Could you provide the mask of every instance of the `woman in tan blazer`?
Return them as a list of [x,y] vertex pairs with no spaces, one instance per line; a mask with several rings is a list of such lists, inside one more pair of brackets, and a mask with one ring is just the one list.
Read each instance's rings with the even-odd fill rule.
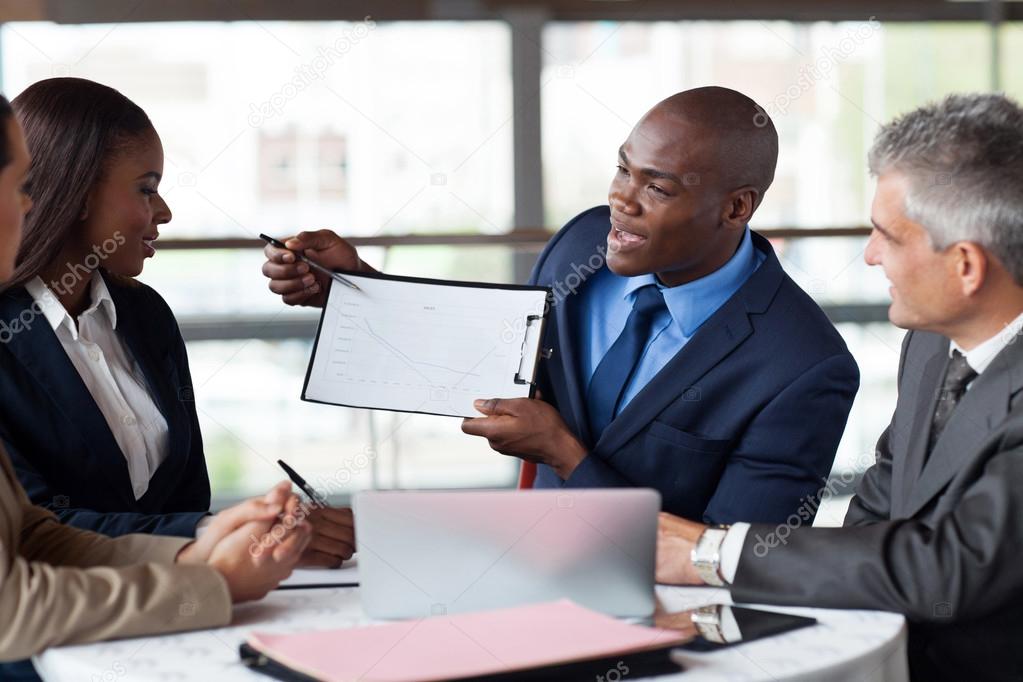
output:
[[[218,514],[197,541],[131,534],[115,539],[60,524],[50,512],[30,504],[15,477],[6,454],[0,448],[0,624],[0,661],[11,661],[35,655],[50,646],[226,625],[231,617],[231,603],[261,598],[288,576],[310,540],[310,525],[300,517],[297,498],[290,494],[290,484],[284,481],[263,498],[250,500]],[[24,138],[7,100],[0,96],[0,282],[12,274],[24,217],[32,205],[22,188],[30,160]]]

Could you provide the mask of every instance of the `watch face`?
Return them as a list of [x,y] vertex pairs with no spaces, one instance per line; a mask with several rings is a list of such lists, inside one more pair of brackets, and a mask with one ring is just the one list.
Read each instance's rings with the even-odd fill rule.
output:
[[713,586],[722,586],[724,583],[719,574],[720,560],[720,548],[727,531],[714,528],[707,528],[701,535],[691,553],[691,560],[697,573],[704,582]]

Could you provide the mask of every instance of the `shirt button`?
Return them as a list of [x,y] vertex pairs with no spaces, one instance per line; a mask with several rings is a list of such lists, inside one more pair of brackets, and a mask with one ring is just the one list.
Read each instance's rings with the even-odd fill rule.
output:
[[90,348],[88,352],[90,358],[94,361],[100,361],[100,353],[98,349],[94,348]]
[[128,414],[130,415],[125,415],[122,419],[123,423],[128,426],[133,426],[137,423],[135,416]]

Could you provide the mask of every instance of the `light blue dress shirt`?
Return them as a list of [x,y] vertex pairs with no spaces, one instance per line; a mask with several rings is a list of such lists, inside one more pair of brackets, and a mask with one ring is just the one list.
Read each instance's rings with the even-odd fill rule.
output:
[[765,259],[765,255],[753,247],[751,234],[748,225],[743,238],[733,257],[716,271],[699,279],[674,287],[666,287],[652,274],[630,277],[618,276],[605,267],[593,275],[582,292],[576,320],[580,334],[580,370],[588,384],[599,363],[623,330],[633,306],[638,289],[649,284],[657,285],[664,297],[666,308],[653,321],[651,336],[616,411],[616,416],[668,362],[684,347],[697,331],[747,280]]

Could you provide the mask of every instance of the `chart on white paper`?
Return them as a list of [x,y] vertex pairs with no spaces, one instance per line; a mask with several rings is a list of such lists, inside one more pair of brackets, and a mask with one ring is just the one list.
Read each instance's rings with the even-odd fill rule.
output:
[[476,398],[515,398],[531,396],[543,331],[547,289],[536,287],[516,287],[377,275],[346,275],[359,289],[333,284],[322,314],[302,396],[304,400],[355,407],[458,416],[481,416],[472,406]]

